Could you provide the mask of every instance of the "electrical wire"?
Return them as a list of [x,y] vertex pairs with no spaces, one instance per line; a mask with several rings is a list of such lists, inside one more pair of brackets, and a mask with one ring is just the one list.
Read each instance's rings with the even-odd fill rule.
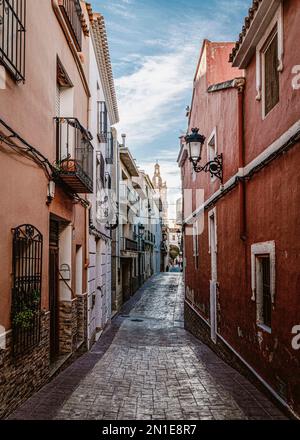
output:
[[[86,208],[89,206],[89,202],[85,199],[84,199],[76,193],[74,193],[67,188],[60,180],[56,169],[47,158],[34,147],[32,146],[23,139],[0,118],[0,123],[7,131],[11,133],[10,135],[5,135],[2,133],[0,133],[0,144],[4,143],[4,144],[12,149],[15,153],[19,154],[23,157],[32,159],[35,163],[43,169],[49,181],[53,180],[55,181],[59,180],[59,183],[63,186],[66,193],[71,197],[78,203],[82,204],[82,206]],[[19,145],[16,143],[11,141],[11,139],[16,139],[24,145]]]

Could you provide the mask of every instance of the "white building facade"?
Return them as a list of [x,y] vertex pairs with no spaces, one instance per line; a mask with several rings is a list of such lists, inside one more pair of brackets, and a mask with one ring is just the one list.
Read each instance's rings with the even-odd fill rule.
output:
[[90,47],[90,76],[89,81],[91,95],[90,102],[90,131],[93,137],[94,155],[94,192],[89,196],[90,208],[89,223],[88,227],[89,233],[88,301],[87,324],[88,347],[90,348],[98,338],[105,327],[110,323],[112,312],[111,268],[112,252],[112,235],[109,225],[109,218],[110,208],[109,204],[112,187],[112,170],[116,154],[116,132],[111,126],[119,122],[118,111],[108,47],[104,18],[99,14],[93,14],[90,8],[90,14],[92,43]]

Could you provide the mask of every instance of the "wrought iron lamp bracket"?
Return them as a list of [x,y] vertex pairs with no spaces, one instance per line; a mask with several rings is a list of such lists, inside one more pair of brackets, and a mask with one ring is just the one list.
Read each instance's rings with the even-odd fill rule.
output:
[[194,171],[197,173],[203,172],[210,173],[211,177],[217,177],[222,183],[223,179],[223,155],[221,154],[216,156],[214,160],[208,162],[203,166],[202,166],[197,162],[196,162],[191,159],[191,161],[193,164]]

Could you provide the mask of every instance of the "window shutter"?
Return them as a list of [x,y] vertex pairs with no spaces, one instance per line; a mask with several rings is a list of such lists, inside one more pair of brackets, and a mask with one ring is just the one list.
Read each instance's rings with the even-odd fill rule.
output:
[[265,52],[265,114],[267,115],[279,101],[279,83],[278,60],[278,34],[276,33],[273,39],[268,47]]

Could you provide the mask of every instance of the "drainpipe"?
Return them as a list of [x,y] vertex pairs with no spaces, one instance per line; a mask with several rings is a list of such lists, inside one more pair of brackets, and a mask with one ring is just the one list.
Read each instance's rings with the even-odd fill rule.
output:
[[[239,169],[243,169],[245,165],[245,154],[244,131],[244,96],[245,78],[240,78],[235,81],[235,86],[238,92],[238,133],[239,165]],[[246,227],[247,229],[246,220],[246,185],[244,180],[239,180],[239,207],[240,229],[240,239],[245,242],[247,237]]]

